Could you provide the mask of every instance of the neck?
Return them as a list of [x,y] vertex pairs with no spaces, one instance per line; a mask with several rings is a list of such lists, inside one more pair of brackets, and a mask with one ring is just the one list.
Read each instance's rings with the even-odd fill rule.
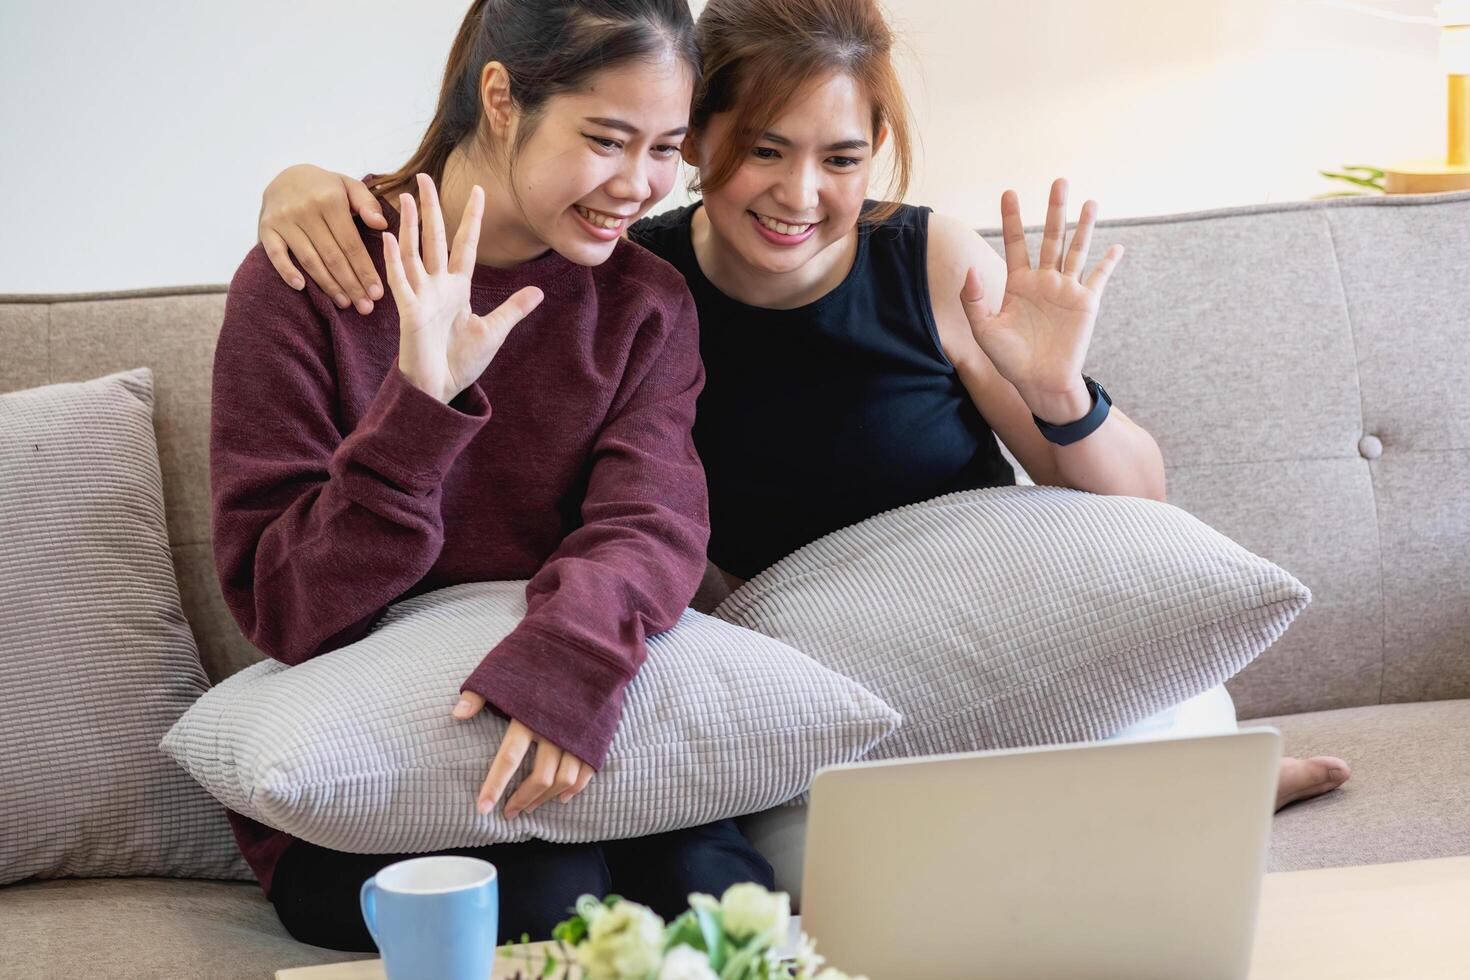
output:
[[493,168],[476,165],[462,148],[455,148],[447,161],[438,190],[445,226],[446,240],[453,244],[472,189],[477,184],[483,188],[485,200],[476,258],[477,264],[500,268],[516,266],[544,254],[548,248],[532,231],[514,200],[508,180]]
[[845,279],[855,258],[858,236],[856,227],[798,268],[787,272],[773,272],[751,266],[729,242],[718,233],[702,207],[694,212],[691,224],[692,243],[699,266],[707,279],[724,294],[746,305],[769,309],[793,309],[814,302],[833,290]]

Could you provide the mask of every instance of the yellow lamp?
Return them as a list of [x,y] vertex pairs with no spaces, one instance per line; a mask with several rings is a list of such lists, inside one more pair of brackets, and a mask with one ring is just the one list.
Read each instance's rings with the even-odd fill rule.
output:
[[1385,188],[1388,193],[1429,193],[1470,189],[1470,0],[1446,0],[1436,5],[1436,13],[1441,32],[1441,61],[1448,74],[1448,141],[1447,154],[1444,160],[1414,161],[1385,169]]

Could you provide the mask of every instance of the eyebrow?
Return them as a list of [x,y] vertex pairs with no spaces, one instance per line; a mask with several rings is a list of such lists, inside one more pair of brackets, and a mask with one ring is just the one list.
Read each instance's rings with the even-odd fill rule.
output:
[[[861,139],[850,139],[831,143],[821,148],[825,151],[834,151],[867,149],[870,145],[868,141]],[[791,140],[772,132],[764,132],[761,138],[769,142],[785,146],[793,145]]]
[[[585,117],[585,121],[600,126],[625,132],[631,135],[638,135],[641,131],[632,124],[622,120],[603,117]],[[666,137],[681,136],[687,133],[688,127],[683,126],[664,132],[661,136]]]

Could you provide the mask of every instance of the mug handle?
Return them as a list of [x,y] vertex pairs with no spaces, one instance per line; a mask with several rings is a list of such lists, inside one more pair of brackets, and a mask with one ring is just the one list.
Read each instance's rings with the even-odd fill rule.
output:
[[363,884],[360,890],[360,905],[364,921],[375,945],[379,942],[376,926],[376,892],[375,877],[369,877]]

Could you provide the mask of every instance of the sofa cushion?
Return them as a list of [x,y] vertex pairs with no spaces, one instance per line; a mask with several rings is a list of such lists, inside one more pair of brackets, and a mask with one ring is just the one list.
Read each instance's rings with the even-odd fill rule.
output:
[[372,958],[377,954],[355,954],[306,945],[289,937],[256,883],[134,878],[32,882],[0,889],[0,935],[5,945],[0,975],[37,979],[86,977],[135,978],[209,978],[213,980],[267,980],[279,969]]
[[648,639],[648,658],[628,689],[623,716],[603,767],[582,793],[566,804],[554,803],[506,821],[501,807],[482,817],[472,803],[509,723],[492,710],[460,723],[449,716],[463,678],[525,615],[524,582],[464,584],[406,600],[391,609],[373,633],[358,642],[290,668],[270,660],[235,674],[204,696],[170,732],[163,746],[222,802],[251,818],[328,848],[359,853],[406,853],[538,838],[555,842],[586,842],[640,836],[693,826],[770,807],[803,792],[818,766],[856,759],[898,726],[898,715],[875,696],[782,643],[688,610],[676,627]]
[[1149,500],[1100,496],[1048,487],[1009,487],[962,492],[890,511],[824,537],[762,572],[719,605],[715,616],[784,641],[875,692],[904,716],[903,726],[869,755],[876,759],[1099,739],[1223,683],[1274,641],[1309,600],[1309,590],[1285,571],[1245,550],[1179,509]]
[[1382,705],[1254,719],[1249,724],[1273,725],[1285,735],[1284,750],[1295,756],[1332,755],[1348,760],[1354,775],[1340,790],[1280,810],[1274,821],[1270,865],[1271,871],[1392,862],[1470,854],[1470,699]]
[[0,651],[0,884],[25,878],[143,874],[207,877],[247,877],[221,808],[156,750],[159,738],[207,687],[193,638],[182,612],[170,556],[152,421],[151,372],[143,369],[83,383],[64,383],[0,396]]

